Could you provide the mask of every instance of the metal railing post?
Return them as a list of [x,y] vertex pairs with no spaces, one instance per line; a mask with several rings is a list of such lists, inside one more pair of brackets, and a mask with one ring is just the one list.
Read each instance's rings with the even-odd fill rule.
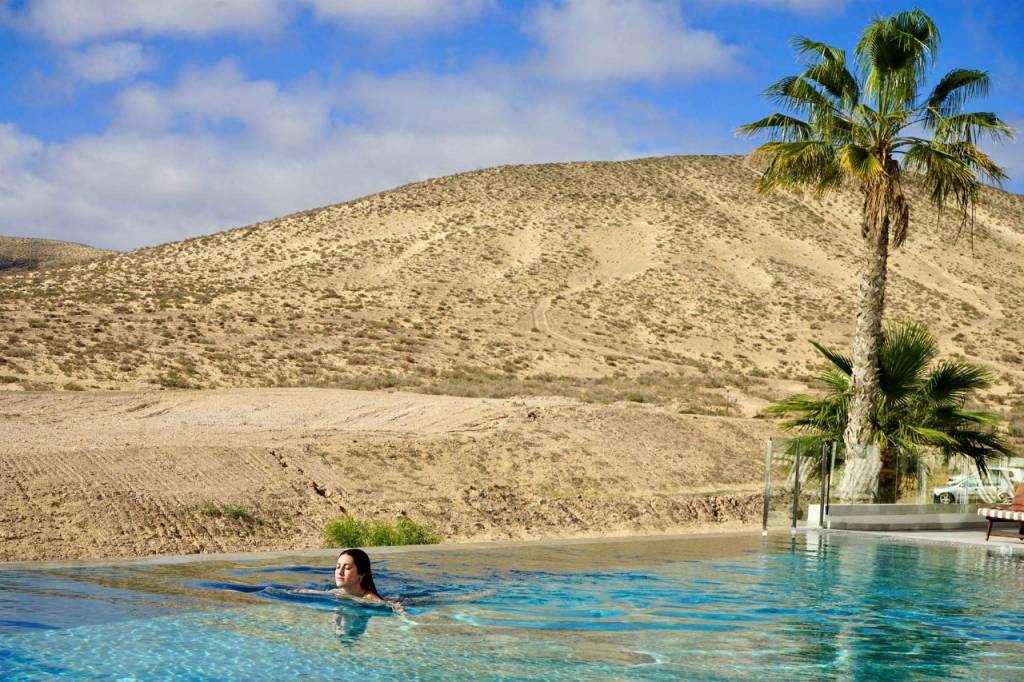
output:
[[[831,445],[830,461],[828,477],[829,477],[828,484],[826,488],[826,518],[830,513],[831,483],[831,477],[834,471],[837,446],[837,442],[833,441]],[[829,530],[831,522],[830,518],[828,522]]]
[[797,520],[799,509],[800,479],[800,469],[801,455],[800,444],[798,440],[795,446],[794,491],[791,527],[791,535],[795,536],[796,532]]
[[900,495],[900,450],[897,449],[895,458],[896,462],[895,467],[896,467],[895,474],[895,488],[893,502],[894,504],[898,502]]
[[771,472],[772,461],[773,439],[769,437],[767,446],[766,459],[765,482],[763,510],[762,531],[763,536],[767,535],[768,518],[770,502]]
[[821,451],[821,488],[819,500],[819,520],[818,529],[823,528],[826,500],[826,483],[828,459],[828,444],[823,441]]

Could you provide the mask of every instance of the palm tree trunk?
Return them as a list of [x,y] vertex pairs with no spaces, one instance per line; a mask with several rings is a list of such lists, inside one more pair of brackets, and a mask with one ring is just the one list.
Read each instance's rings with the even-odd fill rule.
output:
[[889,224],[884,190],[877,188],[866,197],[862,232],[865,244],[859,287],[859,309],[852,351],[852,394],[844,437],[847,453],[843,479],[840,483],[840,495],[851,500],[869,500],[874,498],[881,464],[877,448],[871,447],[872,435],[871,413],[878,387],[878,353],[881,342],[888,254]]
[[886,447],[881,450],[880,455],[880,468],[878,482],[878,501],[882,503],[894,503],[898,501],[897,477],[895,451],[891,448]]

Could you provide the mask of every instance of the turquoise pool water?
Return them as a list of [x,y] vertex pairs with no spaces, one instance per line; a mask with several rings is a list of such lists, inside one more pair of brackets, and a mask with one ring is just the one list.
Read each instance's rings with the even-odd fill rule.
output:
[[742,536],[518,547],[371,552],[380,591],[424,598],[406,620],[388,612],[288,594],[289,586],[327,586],[331,581],[332,554],[75,566],[0,568],[0,679],[239,680],[262,679],[553,679],[781,679],[1024,679],[1024,560],[975,548],[896,543],[835,533],[770,539]]

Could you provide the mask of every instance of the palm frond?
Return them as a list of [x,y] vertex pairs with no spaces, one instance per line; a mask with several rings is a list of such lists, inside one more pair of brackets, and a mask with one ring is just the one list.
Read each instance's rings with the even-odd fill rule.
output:
[[930,128],[936,118],[948,116],[958,113],[966,102],[974,98],[988,95],[990,84],[990,79],[987,72],[973,69],[954,69],[943,76],[936,85],[924,103],[926,123]]
[[930,191],[931,201],[941,210],[950,196],[954,198],[959,208],[965,211],[978,191],[978,182],[968,162],[943,145],[927,141],[913,142],[905,151],[904,165],[906,169],[921,173]]
[[824,62],[830,62],[845,65],[846,57],[845,51],[822,42],[813,40],[805,36],[798,35],[790,39],[790,45],[800,57],[811,57],[806,60],[809,64],[816,64]]
[[820,400],[811,396],[803,394],[794,394],[783,399],[764,408],[764,412],[768,414],[779,415],[783,415],[797,413],[812,412],[819,409]]
[[886,111],[910,104],[914,101],[919,84],[923,82],[927,66],[933,61],[940,42],[938,30],[931,18],[922,11],[915,9],[873,21],[862,34],[855,48],[855,54],[863,76],[865,92],[880,102],[880,111]]
[[1005,181],[1008,177],[1003,169],[994,162],[988,155],[983,152],[975,144],[964,142],[958,142],[940,146],[946,152],[959,159],[969,167],[976,177],[991,184],[998,185]]
[[845,371],[841,368],[831,365],[824,367],[818,377],[828,389],[837,395],[843,395],[848,392],[851,386],[851,375],[848,370]]
[[940,222],[948,201],[952,201],[961,218],[956,238],[968,227],[973,250],[974,225],[972,208],[976,203],[982,179],[997,185],[1007,178],[1004,170],[975,145],[965,142],[946,144],[924,141],[915,141],[905,150],[904,167],[923,173],[924,184],[930,189],[930,199],[937,209],[937,215]]
[[842,172],[836,160],[834,149],[829,143],[817,140],[791,142],[769,142],[754,150],[753,155],[770,159],[769,165],[758,182],[758,188],[762,193],[781,187],[793,188],[800,187],[809,187],[819,192],[842,186]]
[[934,136],[937,141],[944,143],[965,142],[973,144],[986,137],[995,142],[1013,138],[1013,129],[1002,121],[997,115],[991,112],[971,112],[939,117],[933,122]]
[[859,98],[859,87],[855,78],[846,68],[844,63],[840,63],[828,61],[824,61],[809,68],[801,75],[806,79],[814,82],[821,86],[831,96],[847,108],[855,104]]
[[766,134],[771,141],[802,141],[811,140],[813,133],[811,126],[805,121],[780,113],[774,113],[760,120],[738,127],[737,133],[748,137],[759,134]]
[[833,111],[835,105],[829,98],[815,87],[812,83],[800,76],[789,76],[781,79],[767,88],[764,94],[769,101],[782,109],[809,116],[816,110],[821,111]]
[[880,387],[881,393],[890,402],[900,401],[912,393],[923,377],[929,365],[936,357],[938,349],[936,341],[927,328],[918,323],[904,322],[891,325],[884,330],[884,339],[879,349]]
[[953,447],[958,443],[957,439],[945,430],[914,425],[909,425],[907,430],[919,437],[918,443],[937,447],[948,448]]
[[837,153],[837,158],[842,169],[847,175],[863,180],[867,180],[885,171],[878,157],[869,149],[852,143],[842,146]]
[[980,430],[969,429],[955,431],[951,434],[956,444],[940,448],[946,458],[955,455],[966,456],[974,460],[979,470],[983,473],[987,470],[987,460],[1014,456],[1015,453],[1011,450],[999,434],[988,430]]
[[828,348],[816,341],[812,340],[809,343],[816,349],[834,366],[843,372],[847,376],[852,375],[852,359],[847,355]]
[[938,403],[949,403],[962,404],[971,391],[987,389],[991,384],[992,374],[984,368],[964,362],[942,361],[931,370],[922,387],[927,398]]
[[953,413],[958,421],[968,425],[991,427],[999,424],[999,418],[996,414],[985,411],[968,411],[955,409]]

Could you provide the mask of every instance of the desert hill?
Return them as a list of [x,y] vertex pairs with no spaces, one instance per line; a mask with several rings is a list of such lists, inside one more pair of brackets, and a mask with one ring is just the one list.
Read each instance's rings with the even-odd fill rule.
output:
[[[859,198],[852,192],[825,197],[754,194],[757,171],[739,157],[672,157],[621,162],[502,167],[421,182],[365,198],[196,239],[0,279],[0,389],[0,486],[0,560],[318,547],[324,522],[341,514],[393,519],[398,513],[434,523],[452,540],[659,532],[759,524],[765,443],[774,424],[754,416],[767,401],[808,385],[818,362],[807,339],[846,346],[852,329],[859,239]],[[944,350],[989,365],[1000,380],[985,402],[1015,418],[1010,435],[1024,435],[1024,374],[1020,346],[1024,328],[1024,197],[987,189],[977,213],[975,253],[949,220],[940,226],[917,191],[910,240],[891,260],[888,316],[924,320],[940,335]]]
[[[418,391],[490,396],[547,393],[592,399],[687,400],[692,411],[722,412],[738,394],[759,402],[777,380],[806,380],[818,362],[808,338],[846,346],[854,321],[860,198],[852,191],[819,198],[794,194],[756,195],[756,170],[742,157],[668,157],[626,161],[501,167],[420,182],[372,196],[220,233],[53,270],[20,274],[0,279],[0,374],[10,388],[87,388],[318,386],[349,388],[402,387]],[[887,315],[924,320],[940,335],[945,349],[991,366],[1001,379],[994,399],[1014,400],[1024,391],[1021,348],[1024,329],[1024,197],[987,189],[977,212],[974,251],[949,217],[940,226],[921,192],[913,192],[913,227],[907,245],[892,256]]]
[[114,252],[95,248],[81,244],[53,240],[30,238],[6,237],[0,236],[0,275],[28,270],[53,267],[90,261]]

